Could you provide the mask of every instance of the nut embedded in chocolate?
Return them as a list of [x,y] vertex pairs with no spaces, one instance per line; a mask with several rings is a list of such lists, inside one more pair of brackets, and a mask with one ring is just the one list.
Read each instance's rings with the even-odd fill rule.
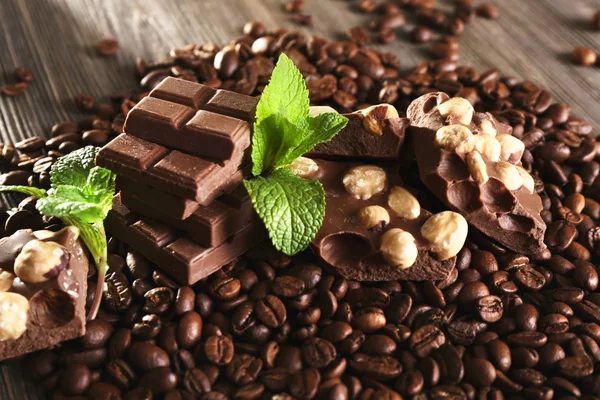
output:
[[386,183],[386,171],[380,167],[373,165],[362,165],[352,168],[347,172],[342,181],[347,192],[359,199],[363,200],[367,200],[384,190]]
[[317,163],[313,160],[309,158],[305,157],[298,157],[289,165],[289,169],[296,175],[303,178],[307,178],[317,173],[319,169]]
[[14,268],[16,276],[25,282],[32,283],[39,283],[44,282],[57,276],[60,271],[64,270],[69,261],[69,256],[64,247],[57,243],[53,242],[44,242],[36,239],[28,242],[23,248],[15,261]]
[[389,104],[378,104],[358,111],[356,111],[364,116],[363,123],[364,128],[370,135],[380,136],[383,134],[384,126],[384,121],[390,119],[396,119],[400,117],[395,107]]
[[7,292],[0,292],[0,342],[5,341],[18,339],[24,334],[27,328],[27,324],[29,308],[30,306],[27,298],[17,293]]
[[381,241],[380,250],[384,258],[392,265],[402,269],[410,268],[415,262],[418,255],[418,251],[415,239],[410,233],[398,228],[387,230],[382,236]]
[[425,239],[429,241],[433,246],[433,251],[436,255],[438,259],[444,261],[457,255],[465,243],[468,231],[468,226],[467,222],[462,215],[451,211],[444,211],[430,217],[423,225],[421,229],[421,233]]

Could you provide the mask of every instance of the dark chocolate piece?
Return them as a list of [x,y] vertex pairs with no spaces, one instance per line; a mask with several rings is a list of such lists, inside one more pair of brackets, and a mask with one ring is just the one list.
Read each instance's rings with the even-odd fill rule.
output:
[[124,127],[124,132],[142,139],[195,155],[212,158],[216,160],[229,160],[234,153],[245,150],[250,144],[252,113],[257,103],[257,99],[241,94],[214,89],[194,82],[168,77],[161,82],[150,94],[139,102],[128,114]]
[[406,118],[397,118],[397,111],[393,117],[386,116],[389,105],[384,104],[347,114],[342,114],[349,119],[347,126],[334,137],[331,141],[319,144],[308,155],[315,158],[338,159],[354,159],[393,160],[397,158],[404,140],[406,127],[410,126],[410,121]]
[[[433,215],[426,210],[418,207],[415,219],[400,218],[387,203],[391,187],[402,185],[397,166],[387,166],[384,170],[387,176],[381,191],[364,200],[356,197],[348,192],[343,183],[343,179],[352,168],[366,164],[333,162],[316,160],[320,170],[308,177],[319,180],[323,184],[326,195],[326,211],[323,224],[312,244],[315,252],[325,264],[333,268],[345,278],[363,281],[413,280],[443,280],[455,266],[456,256],[440,262],[432,251],[433,246],[421,235],[421,226]],[[391,228],[399,228],[409,233],[414,237],[418,251],[418,255],[413,265],[405,269],[390,265],[379,252],[380,241],[383,234]],[[382,223],[368,229],[362,225],[357,216],[361,209],[374,205],[381,206],[386,210],[390,218],[389,223]]]
[[191,285],[201,279],[210,275],[247,251],[255,245],[266,239],[266,232],[261,224],[250,223],[243,227],[227,241],[216,247],[207,248],[199,245],[187,235],[180,232],[164,224],[146,217],[142,217],[123,206],[118,195],[113,198],[113,208],[105,221],[106,228],[111,234],[126,243],[146,257],[182,284]]
[[164,147],[127,134],[121,134],[98,152],[96,161],[97,165],[110,169],[117,174],[146,185],[154,187],[180,197],[193,200],[203,205],[207,205],[223,193],[231,190],[240,185],[244,175],[240,169],[244,158],[244,153],[237,154],[224,165],[177,151],[170,151]]
[[[175,220],[166,215],[163,211],[165,207],[155,207],[147,201],[147,197],[129,193],[124,188],[121,192],[121,200],[123,204],[133,211],[148,217],[152,218],[188,233],[192,239],[202,246],[207,247],[214,247],[219,245],[239,231],[243,227],[253,221],[258,224],[257,216],[254,211],[251,201],[246,191],[242,186],[231,194],[226,194],[215,200],[208,206],[201,206],[185,220]],[[222,198],[235,197],[229,203],[238,203],[240,206],[233,206],[225,202],[229,201]]]
[[[445,93],[429,93],[415,100],[407,109],[413,125],[409,130],[413,143],[421,179],[435,195],[450,208],[462,214],[472,226],[516,253],[535,254],[545,249],[544,236],[546,226],[540,215],[542,204],[540,197],[535,191],[533,178],[520,165],[520,158],[523,150],[513,152],[504,145],[508,139],[514,144],[518,139],[511,136],[512,128],[498,122],[489,114],[475,114],[469,124],[462,124],[464,115],[452,115],[442,116],[437,106],[449,100]],[[467,126],[474,135],[453,150],[449,147],[442,149],[436,142],[436,131],[447,125]],[[491,142],[485,145],[479,144],[473,149],[472,141],[483,140]]]
[[[2,270],[4,274],[2,284],[10,284],[8,290],[0,294],[12,293],[21,299],[25,298],[29,303],[25,331],[16,339],[0,340],[0,361],[16,357],[39,350],[52,347],[62,342],[85,335],[85,308],[87,289],[87,279],[89,264],[84,248],[78,238],[78,229],[68,226],[59,232],[22,230],[0,240],[0,252],[4,255],[12,254],[12,260],[4,259]],[[62,246],[64,252],[55,268],[43,275],[47,280],[41,282],[28,279],[27,282],[15,276],[15,260],[27,243],[36,240],[43,242],[54,242]],[[25,272],[21,269],[16,275],[25,277]],[[0,310],[3,302],[0,298]],[[26,276],[31,276],[32,271]]]
[[176,220],[184,220],[194,213],[201,205],[195,201],[176,196],[172,194],[126,178],[122,176],[117,176],[117,186],[120,190],[128,195],[134,195],[143,198],[146,203],[155,208],[159,208],[166,217]]

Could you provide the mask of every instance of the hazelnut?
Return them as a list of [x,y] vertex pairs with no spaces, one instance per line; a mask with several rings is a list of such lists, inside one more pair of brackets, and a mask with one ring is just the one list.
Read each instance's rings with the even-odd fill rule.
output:
[[310,106],[309,111],[309,115],[314,118],[321,114],[326,113],[338,113],[335,109],[329,106]]
[[421,235],[433,245],[432,251],[436,254],[438,259],[442,261],[446,260],[456,255],[462,248],[466,240],[468,231],[468,226],[467,222],[463,216],[455,212],[449,211],[444,211],[430,217],[421,228]]
[[26,329],[29,304],[28,299],[19,294],[10,292],[0,292],[0,341],[15,340],[22,336]]
[[470,129],[462,125],[450,125],[442,127],[436,132],[435,141],[436,145],[441,148],[448,151],[467,152],[471,150],[466,148],[471,146],[473,135]]
[[523,185],[530,193],[534,193],[535,189],[535,182],[533,178],[529,172],[520,166],[515,166],[521,177],[523,181]]
[[56,232],[55,232],[48,230],[37,230],[39,231],[35,231],[32,233],[35,238],[39,240],[46,240],[56,235]]
[[399,118],[399,114],[395,107],[389,104],[379,104],[358,111],[356,111],[364,116],[363,122],[363,126],[366,131],[372,135],[381,136],[383,133],[384,121],[388,119]]
[[358,219],[362,226],[366,229],[375,229],[386,226],[390,222],[390,218],[389,214],[385,208],[375,205],[362,208],[357,215]]
[[289,169],[296,175],[300,177],[305,178],[312,176],[317,172],[318,172],[319,168],[318,164],[313,160],[309,158],[303,157],[298,157],[289,165]]
[[346,174],[343,179],[343,184],[347,192],[353,195],[358,199],[367,200],[373,196],[383,191],[386,185],[386,171],[379,167],[374,165],[365,165],[352,168]]
[[13,273],[0,269],[0,292],[6,292],[10,290],[12,286],[15,276]]
[[387,231],[382,235],[381,239],[380,250],[383,256],[389,264],[397,267],[400,269],[405,269],[411,267],[415,262],[418,255],[418,251],[414,237],[410,233],[398,228],[394,228]]
[[501,150],[500,159],[506,161],[510,162],[514,164],[521,160],[521,158],[525,149],[525,146],[523,142],[517,138],[511,135],[506,134],[495,136],[501,146]]
[[479,152],[483,156],[493,162],[497,162],[500,158],[501,150],[501,145],[495,137],[488,135],[483,134],[473,135],[472,141],[473,143],[473,149]]
[[463,98],[459,97],[454,97],[443,103],[437,106],[438,110],[443,117],[448,117],[453,119],[464,125],[468,125],[471,123],[474,111],[472,104],[467,100]]
[[486,183],[489,178],[487,171],[487,166],[480,153],[476,151],[470,151],[466,156],[466,163],[468,167],[470,175],[471,175],[476,183],[480,185]]
[[499,161],[496,165],[496,171],[500,180],[504,183],[508,190],[512,190],[511,191],[519,189],[523,184],[523,179],[516,166],[508,162],[504,161]]
[[492,120],[488,119],[484,119],[479,123],[478,127],[481,133],[484,134],[492,136],[496,136],[497,131],[495,125]]
[[421,208],[419,202],[414,195],[402,187],[398,186],[394,186],[390,191],[388,199],[388,204],[391,208],[399,217],[407,219],[416,219],[421,214]]
[[54,242],[45,242],[38,240],[31,240],[25,245],[15,261],[14,268],[15,273],[22,281],[30,283],[39,283],[44,282],[56,276],[59,272],[65,268],[68,262],[68,254],[62,246]]

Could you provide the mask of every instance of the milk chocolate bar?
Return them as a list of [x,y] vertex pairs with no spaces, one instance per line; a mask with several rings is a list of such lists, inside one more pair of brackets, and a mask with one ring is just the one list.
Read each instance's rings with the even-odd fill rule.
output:
[[184,220],[194,213],[201,205],[195,201],[172,195],[171,193],[160,190],[120,176],[117,176],[117,186],[122,192],[126,192],[129,195],[135,195],[143,198],[147,204],[155,208],[159,208],[164,215],[169,218],[175,220]]
[[250,145],[251,129],[250,122],[253,120],[257,99],[241,94],[219,90],[190,81],[169,77],[165,79],[130,111],[124,124],[124,132],[142,139],[195,155],[223,161],[230,159],[234,153],[245,150]]
[[386,161],[397,159],[404,141],[406,128],[411,124],[407,118],[400,118],[394,107],[387,104],[381,104],[347,114],[343,114],[348,120],[346,127],[335,136],[331,141],[319,144],[308,155],[312,157],[330,159],[368,159]]
[[546,226],[540,215],[542,204],[540,196],[536,193],[534,179],[521,165],[520,160],[524,150],[524,144],[511,134],[512,128],[499,122],[490,113],[475,113],[468,100],[458,98],[449,99],[447,94],[439,92],[426,94],[412,102],[407,113],[413,124],[409,131],[413,143],[421,179],[438,199],[454,210],[461,213],[472,226],[514,252],[525,254],[535,254],[545,249],[544,236]]
[[85,335],[85,308],[87,288],[87,277],[89,265],[85,251],[78,239],[79,231],[71,226],[58,232],[22,230],[0,240],[0,329],[0,361],[54,346],[64,341]]
[[156,207],[149,203],[146,196],[141,196],[122,189],[120,194],[122,203],[131,210],[147,217],[152,218],[188,233],[191,238],[202,246],[209,247],[218,246],[236,233],[242,227],[247,225],[253,220],[257,222],[255,213],[249,197],[244,187],[240,187],[231,194],[226,194],[215,200],[208,206],[201,206],[185,220],[175,220],[166,215],[163,211],[166,207]]
[[99,151],[96,160],[97,164],[131,180],[171,193],[176,196],[192,200],[206,206],[223,193],[231,190],[240,185],[244,175],[240,169],[244,158],[244,153],[235,154],[228,162],[222,165],[212,161],[176,151],[171,151],[164,147],[127,134],[121,134]]
[[[453,233],[448,236],[453,242],[454,254],[442,254],[438,248],[440,243],[431,242],[422,233],[423,226],[432,217],[431,213],[421,207],[416,197],[402,187],[397,165],[389,165],[384,168],[373,165],[315,160],[318,167],[308,178],[317,179],[322,183],[326,194],[326,210],[323,224],[311,246],[323,262],[346,278],[365,281],[410,280],[443,280],[455,266],[456,256],[466,238],[466,223],[462,230]],[[397,254],[395,248],[390,252],[383,245],[386,239],[399,233],[410,240],[406,249],[409,261],[404,263],[403,254]],[[400,262],[396,262],[395,254],[399,256]]]
[[113,198],[113,208],[105,220],[105,226],[109,233],[126,243],[146,257],[182,284],[191,285],[216,271],[226,264],[232,261],[266,238],[266,232],[261,224],[250,223],[242,227],[227,241],[216,247],[204,247],[195,242],[190,236],[162,223],[146,217],[141,216],[131,211],[120,202],[119,194]]

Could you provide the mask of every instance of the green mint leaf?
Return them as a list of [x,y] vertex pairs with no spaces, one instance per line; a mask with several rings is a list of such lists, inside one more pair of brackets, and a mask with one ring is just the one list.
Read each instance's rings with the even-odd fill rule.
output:
[[101,167],[93,167],[90,171],[85,188],[85,192],[90,200],[100,205],[103,211],[103,220],[108,213],[112,208],[112,199],[114,195],[116,175],[109,170]]
[[337,113],[324,113],[314,117],[308,117],[308,127],[307,131],[304,135],[303,140],[295,147],[290,147],[284,156],[279,159],[275,165],[282,166],[288,165],[297,158],[309,152],[317,145],[321,143],[330,141],[336,135],[349,123],[347,118]]
[[286,120],[295,125],[301,124],[309,114],[309,101],[308,92],[304,78],[287,55],[281,54],[272,74],[269,84],[265,88],[256,109],[256,119],[252,141],[252,151],[251,155],[253,163],[252,174],[257,176],[270,167],[274,166],[276,155],[283,153],[290,145],[294,147],[303,140],[303,135],[287,130],[284,125]]
[[92,146],[86,146],[58,159],[53,165],[50,172],[51,182],[52,187],[63,185],[70,185],[84,188],[86,184],[90,170],[95,167],[95,159],[98,152],[99,148]]
[[323,188],[319,181],[311,180],[305,180],[294,175],[289,169],[283,168],[275,171],[267,177],[257,177],[251,180],[245,180],[244,184],[251,197],[253,205],[258,214],[265,224],[272,242],[277,249],[289,255],[295,254],[305,249],[310,243],[320,228],[323,221],[325,210],[325,196]]
[[50,196],[39,199],[35,207],[45,216],[52,216],[62,218],[71,217],[76,218],[86,223],[92,223],[97,221],[101,221],[104,219],[102,207],[97,204],[81,201],[68,200],[65,198],[57,196]]
[[26,194],[30,196],[34,196],[39,198],[47,196],[46,190],[33,187],[17,185],[12,185],[8,186],[4,185],[0,185],[0,192],[18,192]]

